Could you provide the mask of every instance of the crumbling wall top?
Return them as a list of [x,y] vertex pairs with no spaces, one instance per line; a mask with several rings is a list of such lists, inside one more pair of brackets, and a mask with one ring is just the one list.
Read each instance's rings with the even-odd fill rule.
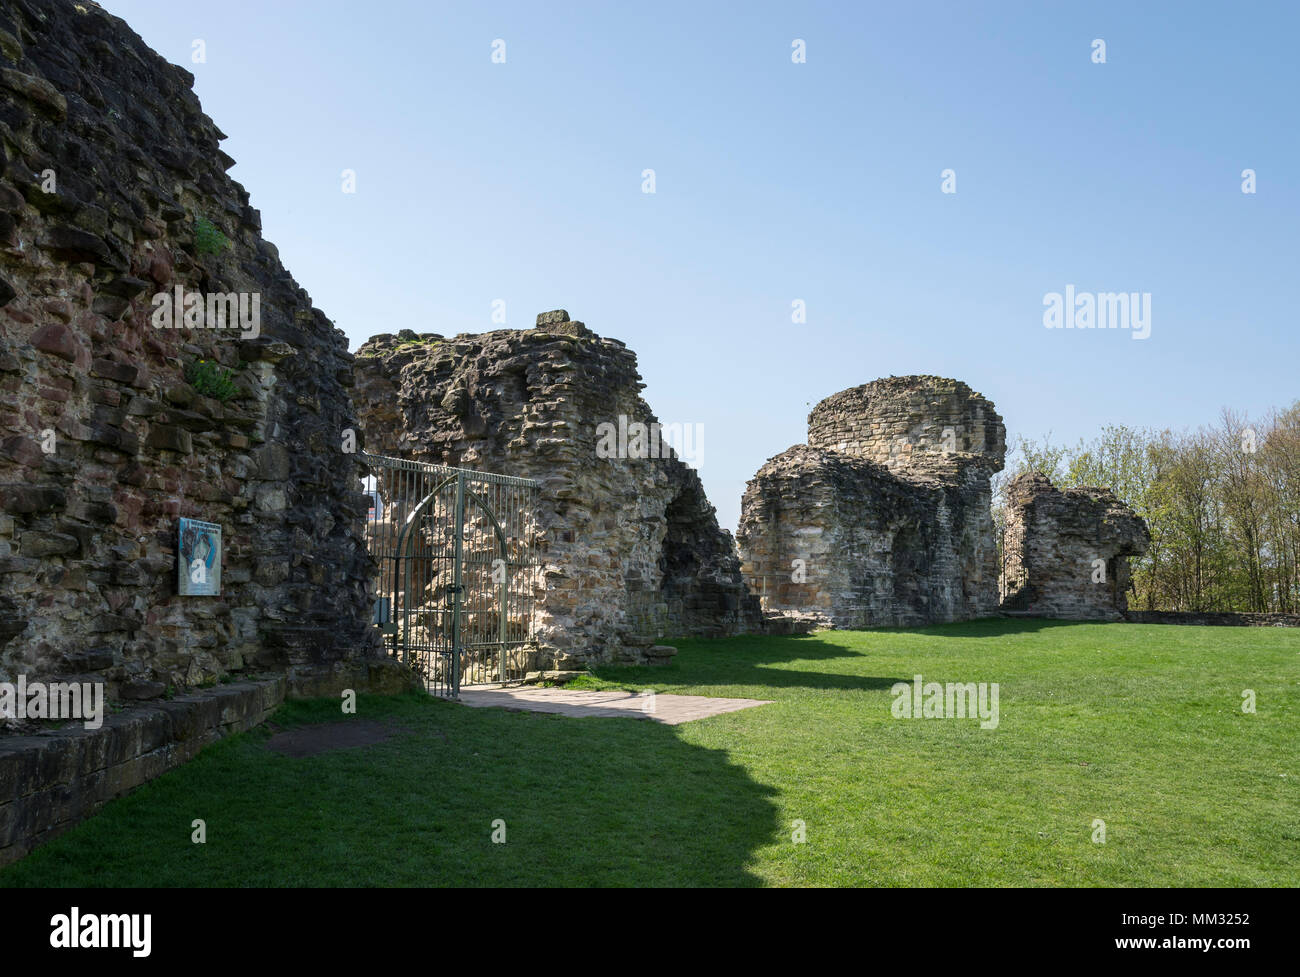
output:
[[1140,556],[1148,550],[1151,536],[1145,521],[1109,489],[1098,487],[1075,487],[1059,489],[1042,472],[1026,471],[1014,478],[1004,489],[1010,519],[1039,527],[1049,526],[1055,534],[1084,540],[1107,550],[1107,555]]
[[934,376],[906,376],[885,378],[839,392],[819,402],[809,415],[809,445],[872,460],[893,469],[933,468],[965,460],[977,460],[993,471],[1001,470],[1005,461],[1005,425],[990,401],[961,381]]

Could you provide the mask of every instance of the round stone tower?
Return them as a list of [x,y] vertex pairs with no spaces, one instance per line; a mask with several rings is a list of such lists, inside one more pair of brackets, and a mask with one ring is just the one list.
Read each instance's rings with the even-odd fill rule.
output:
[[839,392],[819,402],[809,415],[808,445],[873,461],[893,469],[930,468],[947,461],[983,459],[990,471],[1002,470],[1005,458],[1005,427],[993,404],[962,381],[932,376],[906,376],[881,379]]
[[821,400],[810,414],[808,445],[798,445],[768,461],[747,485],[737,539],[746,581],[768,611],[818,620],[832,627],[912,626],[984,617],[998,609],[998,561],[991,506],[991,476],[1005,465],[1005,427],[991,402],[960,381],[930,375],[883,378]]

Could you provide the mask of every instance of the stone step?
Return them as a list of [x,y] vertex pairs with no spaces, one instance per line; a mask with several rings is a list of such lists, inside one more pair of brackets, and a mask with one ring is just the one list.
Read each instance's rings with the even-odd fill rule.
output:
[[766,612],[764,616],[764,629],[767,634],[776,635],[792,635],[807,634],[825,625],[818,619],[793,613],[771,612]]
[[551,682],[559,684],[565,684],[587,673],[581,670],[545,670],[528,672],[523,680],[525,684],[537,684],[541,682]]

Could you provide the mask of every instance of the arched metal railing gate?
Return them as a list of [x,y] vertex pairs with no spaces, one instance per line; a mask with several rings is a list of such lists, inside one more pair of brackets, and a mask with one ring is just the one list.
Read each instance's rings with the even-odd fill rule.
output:
[[532,611],[538,571],[534,553],[537,482],[529,479],[365,454],[361,456],[370,470],[363,486],[371,501],[366,527],[367,543],[377,566],[373,622],[382,632],[390,654],[417,670],[433,693],[455,697],[462,686],[521,680],[532,665]]

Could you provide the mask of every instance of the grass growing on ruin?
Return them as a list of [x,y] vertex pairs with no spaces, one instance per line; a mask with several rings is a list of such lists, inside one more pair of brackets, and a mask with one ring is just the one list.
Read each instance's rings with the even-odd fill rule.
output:
[[233,379],[232,371],[221,368],[219,364],[203,359],[189,363],[185,371],[186,379],[199,394],[213,397],[219,401],[226,402],[238,393],[239,388]]
[[[625,719],[576,719],[464,707],[423,697],[361,698],[358,717],[392,721],[406,732],[381,744],[296,759],[270,753],[262,729],[215,745],[190,764],[153,782],[0,875],[3,885],[1011,885],[1268,886],[1300,884],[1300,687],[1296,680],[1300,630],[989,621],[905,631],[831,632],[809,637],[682,641],[676,663],[663,669],[603,668],[581,685],[775,700],[773,704],[674,727]],[[998,682],[999,727],[984,731],[977,721],[892,719],[890,686],[920,673],[929,682]],[[334,702],[291,703],[277,714],[278,723],[347,722]],[[207,845],[190,844],[191,820],[207,820]],[[1255,690],[1257,714],[1240,711],[1245,689]],[[495,819],[505,821],[507,844],[490,841]],[[791,843],[794,821],[806,823],[806,844]],[[1093,843],[1095,818],[1106,821],[1106,843]]]
[[200,254],[217,254],[230,247],[230,241],[222,231],[208,218],[201,216],[194,221],[194,238],[196,251]]

